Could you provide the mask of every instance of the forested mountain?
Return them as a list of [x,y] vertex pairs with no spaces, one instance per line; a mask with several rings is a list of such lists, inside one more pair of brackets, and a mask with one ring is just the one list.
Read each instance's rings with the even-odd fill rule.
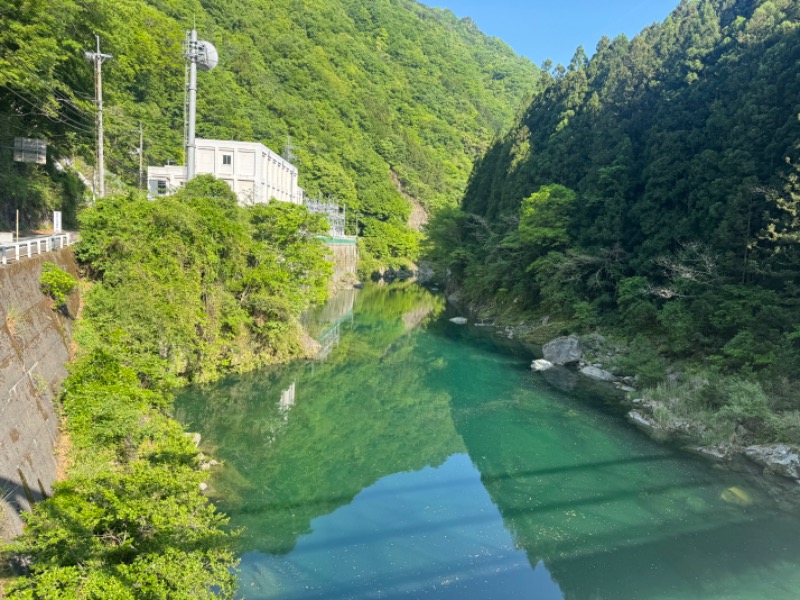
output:
[[[115,55],[103,67],[108,169],[133,185],[137,178],[138,122],[144,123],[146,165],[182,161],[184,66],[181,56],[184,33],[195,22],[201,38],[214,42],[220,53],[219,68],[199,75],[198,137],[260,141],[280,152],[290,135],[300,161],[301,183],[310,195],[330,195],[347,204],[350,214],[357,214],[370,251],[385,261],[413,254],[416,238],[403,226],[412,209],[411,196],[428,208],[455,203],[462,192],[474,159],[485,151],[494,135],[507,128],[541,79],[540,71],[501,42],[485,36],[468,20],[459,20],[450,12],[426,7],[411,0],[45,0],[15,0],[1,5],[0,41],[0,145],[8,147],[13,136],[43,137],[51,141],[51,156],[83,155],[91,165],[93,148],[93,71],[82,52],[94,49],[94,34],[100,34],[103,52]],[[60,187],[41,177],[41,167],[11,165],[10,151],[1,152],[0,183],[9,191],[0,226],[9,226],[16,207],[21,209],[25,225],[36,225],[45,210],[59,204]],[[65,183],[74,204],[78,192]]]
[[684,0],[662,24],[651,26],[632,39],[602,39],[591,61],[581,49],[567,68],[554,68],[544,91],[536,97],[517,125],[479,161],[471,178],[461,212],[447,211],[431,227],[436,259],[454,273],[472,299],[494,301],[560,316],[583,328],[613,324],[634,336],[644,334],[662,355],[689,356],[730,369],[770,369],[771,380],[796,374],[800,352],[797,345],[800,310],[800,260],[797,213],[799,194],[794,163],[800,156],[800,4],[789,0]]

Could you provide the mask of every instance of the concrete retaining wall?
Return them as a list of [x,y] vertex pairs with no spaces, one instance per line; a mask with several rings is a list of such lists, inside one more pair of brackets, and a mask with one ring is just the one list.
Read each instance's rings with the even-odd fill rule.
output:
[[356,243],[327,243],[326,246],[331,254],[331,259],[334,265],[334,269],[333,282],[334,286],[349,279],[355,282],[358,263],[358,255]]
[[77,271],[72,249],[65,248],[0,268],[0,536],[7,537],[19,534],[22,524],[19,513],[30,508],[31,504],[51,494],[57,468],[55,454],[58,432],[58,421],[53,402],[58,395],[67,372],[64,364],[70,360],[73,318],[79,307],[79,294],[72,292],[65,315],[53,309],[53,302],[41,292],[39,281],[43,262],[53,262],[76,277]]

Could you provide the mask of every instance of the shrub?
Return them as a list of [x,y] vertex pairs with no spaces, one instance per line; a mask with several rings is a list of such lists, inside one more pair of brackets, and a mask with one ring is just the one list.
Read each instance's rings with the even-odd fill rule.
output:
[[43,292],[54,300],[56,307],[62,309],[66,307],[67,296],[74,290],[77,285],[77,281],[73,276],[59,268],[55,263],[45,262],[42,266],[42,274],[40,278],[40,284]]
[[616,371],[628,375],[634,375],[638,376],[640,384],[646,386],[654,385],[663,380],[667,372],[667,360],[659,354],[650,341],[642,335],[634,338],[624,353],[616,357],[611,367]]
[[662,403],[672,415],[701,424],[705,429],[704,442],[712,444],[734,442],[742,444],[787,442],[794,443],[800,435],[800,411],[782,411],[775,408],[760,383],[738,376],[726,375],[712,368],[686,375],[677,382],[663,382],[645,392],[645,397]]
[[235,590],[233,543],[236,533],[226,530],[227,521],[200,492],[199,484],[206,476],[197,469],[197,450],[177,422],[167,416],[172,398],[167,393],[141,388],[136,373],[107,351],[95,349],[71,366],[72,374],[65,383],[64,409],[76,453],[70,479],[57,485],[53,497],[38,504],[33,512],[25,516],[28,524],[23,535],[7,549],[12,557],[31,564],[31,574],[14,580],[7,591],[9,598],[99,599],[104,598],[232,598]]

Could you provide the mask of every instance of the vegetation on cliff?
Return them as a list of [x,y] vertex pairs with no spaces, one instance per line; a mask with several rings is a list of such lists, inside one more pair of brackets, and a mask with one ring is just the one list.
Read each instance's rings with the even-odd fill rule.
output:
[[197,178],[172,198],[154,203],[136,195],[109,197],[82,214],[83,234],[76,251],[88,277],[78,340],[78,359],[71,366],[61,405],[73,449],[68,479],[56,486],[55,496],[35,506],[24,534],[9,549],[20,564],[30,564],[30,575],[12,581],[8,598],[232,598],[235,588],[233,533],[226,529],[226,521],[201,494],[199,486],[205,477],[195,443],[170,416],[174,384],[181,380],[208,381],[228,372],[240,372],[305,353],[298,316],[311,303],[325,299],[331,269],[317,235],[327,230],[326,222],[300,206],[278,203],[241,208],[226,183],[207,176]]
[[[567,69],[554,69],[543,93],[537,96],[515,128],[496,143],[475,167],[461,210],[442,211],[429,229],[433,247],[431,257],[461,283],[469,300],[561,318],[568,329],[601,327],[627,336],[635,351],[629,367],[643,367],[651,381],[663,378],[667,362],[690,360],[714,372],[735,373],[766,388],[770,402],[737,403],[736,418],[744,427],[752,418],[765,423],[771,411],[791,417],[799,407],[794,389],[800,360],[797,323],[800,319],[797,201],[800,196],[794,164],[798,157],[800,79],[796,76],[800,41],[800,6],[787,0],[685,0],[663,24],[647,28],[633,39],[602,39],[591,61],[580,49]],[[710,384],[706,408],[718,413],[732,396]],[[784,432],[770,437],[800,437],[800,431]],[[720,381],[712,374],[703,381]]]
[[185,376],[195,381],[214,379],[222,372],[238,372],[303,354],[298,316],[311,304],[325,299],[331,271],[323,246],[315,237],[327,232],[327,223],[322,216],[309,214],[305,207],[280,202],[241,208],[226,183],[208,176],[198,177],[174,196],[153,202],[137,195],[108,198],[82,214],[82,239],[76,251],[94,282],[86,295],[85,322],[77,337],[85,348],[112,342],[123,352],[158,364],[138,367],[141,374],[153,370]]

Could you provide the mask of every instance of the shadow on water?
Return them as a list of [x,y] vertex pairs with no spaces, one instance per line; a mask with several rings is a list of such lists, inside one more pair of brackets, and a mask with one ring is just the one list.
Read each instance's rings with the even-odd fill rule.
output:
[[[494,595],[505,588],[502,581],[504,577],[514,577],[513,571],[526,572],[530,570],[529,565],[525,564],[509,568],[503,559],[493,560],[489,558],[467,567],[457,562],[447,563],[438,563],[425,569],[405,569],[401,565],[393,575],[383,577],[379,580],[371,580],[342,584],[333,582],[320,589],[307,589],[296,591],[246,595],[250,599],[268,598],[272,600],[313,600],[320,599],[331,600],[359,598],[388,600],[416,598],[463,599],[465,593],[469,594],[478,589],[483,592],[482,598],[498,598]],[[438,586],[434,585],[424,589],[420,584],[428,584],[432,581],[439,581]]]
[[[653,443],[594,405],[550,388],[528,368],[530,354],[522,348],[517,354],[442,321],[424,327],[441,309],[441,302],[418,288],[369,288],[332,306],[315,321],[318,333],[337,328],[336,340],[323,362],[294,365],[225,381],[216,386],[187,392],[177,402],[177,415],[191,428],[202,432],[206,449],[226,463],[212,484],[220,505],[232,518],[232,525],[244,527],[245,598],[475,598],[518,597],[523,582],[548,598],[676,598],[793,598],[785,589],[800,583],[800,527],[796,518],[771,512],[765,499],[732,474],[717,473],[706,465]],[[459,557],[457,548],[432,545],[465,535],[477,546],[485,536],[498,541],[484,558]],[[724,491],[739,485],[752,506],[728,504]],[[354,557],[352,577],[325,562],[333,557]],[[449,456],[469,454],[463,470],[448,472]],[[542,560],[560,587],[548,582],[530,579],[543,569]],[[485,494],[485,506],[460,505]],[[419,552],[432,553],[421,565]]]
[[585,552],[577,556],[547,560],[548,567],[555,580],[574,598],[704,598],[789,599],[797,597],[797,527],[780,518],[763,517],[744,522],[713,525],[693,524],[691,531],[676,532],[669,528],[654,532],[646,539],[639,539],[634,543],[620,544],[620,539],[630,538],[636,531],[621,530],[600,539],[597,550]]
[[[628,464],[643,463],[650,463],[654,461],[661,461],[678,460],[673,456],[668,454],[660,455],[646,456],[565,466],[481,477],[481,481],[487,485],[502,480],[517,480],[544,475],[552,475],[565,474],[577,471],[592,471],[605,467]],[[320,508],[332,504],[341,505],[352,501],[352,496],[339,495],[327,497],[324,501],[317,501],[309,500],[296,503],[277,503],[266,501],[262,504],[250,502],[236,514],[259,513],[266,509],[273,511],[287,511],[292,512],[296,510]],[[467,479],[459,481],[433,482],[404,487],[404,492],[423,492],[445,487],[451,487],[466,483]],[[649,493],[656,493],[663,490],[655,488],[649,490],[635,490],[636,494]],[[377,496],[392,494],[396,492],[387,490],[372,493]],[[537,507],[536,510],[547,510],[547,507]]]

